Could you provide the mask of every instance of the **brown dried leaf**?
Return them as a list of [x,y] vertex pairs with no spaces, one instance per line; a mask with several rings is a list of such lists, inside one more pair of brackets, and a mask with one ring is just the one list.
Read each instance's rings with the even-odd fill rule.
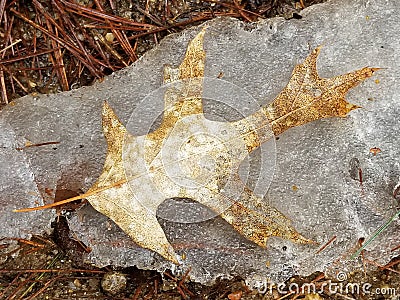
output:
[[296,66],[293,72],[290,80],[286,87],[264,111],[267,116],[275,134],[278,135],[292,127],[299,126],[312,121],[329,117],[344,117],[351,111],[360,107],[350,103],[345,100],[345,96],[349,90],[374,74],[380,68],[371,68],[367,67],[342,75],[331,78],[323,78],[319,77],[316,64],[318,56],[321,50],[321,46],[313,50],[303,63]]

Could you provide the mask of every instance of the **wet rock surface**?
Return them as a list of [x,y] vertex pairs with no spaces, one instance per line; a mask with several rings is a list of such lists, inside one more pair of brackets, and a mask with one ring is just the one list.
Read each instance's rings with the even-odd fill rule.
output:
[[[185,224],[159,220],[169,240],[183,260],[178,268],[152,252],[138,247],[111,221],[87,205],[68,215],[69,227],[81,241],[93,250],[84,258],[97,265],[137,266],[144,269],[171,270],[178,275],[191,268],[190,276],[194,281],[211,284],[217,277],[242,276],[254,287],[262,285],[269,278],[273,281],[283,280],[295,274],[305,275],[321,270],[332,276],[359,267],[360,261],[346,259],[357,250],[359,238],[367,238],[399,209],[393,191],[400,178],[399,89],[400,46],[397,36],[400,23],[395,13],[400,4],[388,1],[333,1],[306,9],[301,20],[286,20],[279,18],[262,21],[249,30],[241,22],[231,19],[217,19],[209,22],[205,38],[206,61],[205,70],[207,77],[216,78],[223,73],[223,79],[241,87],[263,105],[270,102],[285,86],[295,65],[303,60],[312,48],[324,43],[318,66],[321,77],[332,77],[366,66],[383,68],[374,76],[349,93],[347,100],[363,107],[343,119],[327,119],[292,129],[280,136],[276,143],[277,158],[274,177],[265,200],[289,217],[298,231],[321,245],[302,246],[271,237],[265,250],[247,241],[219,217],[200,223]],[[50,224],[57,214],[51,210],[20,214],[13,213],[12,209],[52,202],[57,192],[68,191],[79,193],[88,189],[100,174],[106,153],[106,145],[101,129],[101,108],[104,100],[108,101],[125,124],[143,99],[162,84],[162,69],[165,64],[179,65],[188,42],[200,29],[193,28],[178,35],[169,36],[133,65],[93,86],[55,95],[26,96],[0,112],[0,179],[0,205],[1,237],[28,237],[50,230]],[[396,219],[367,249],[366,256],[383,264],[399,253],[390,251],[400,244],[399,223]],[[153,120],[164,109],[161,103],[153,105],[143,119]],[[319,253],[318,249],[335,236],[336,240]],[[214,112],[205,103],[205,113],[212,116]],[[381,152],[374,154],[373,148],[379,148]]]

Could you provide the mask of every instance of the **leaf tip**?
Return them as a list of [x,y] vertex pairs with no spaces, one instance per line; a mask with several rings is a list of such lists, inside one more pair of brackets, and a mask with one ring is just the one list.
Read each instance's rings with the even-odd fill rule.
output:
[[304,244],[315,245],[319,245],[319,243],[311,239],[309,239],[298,233],[297,234],[294,239],[295,242],[299,244]]
[[355,104],[349,103],[347,103],[346,107],[348,111],[349,112],[353,110],[362,108],[363,107]]
[[112,110],[107,100],[106,99],[103,103],[102,112],[103,115],[105,115],[108,111]]
[[181,264],[178,260],[177,256],[172,246],[168,243],[167,244],[163,244],[160,253],[159,251],[155,251],[157,252],[166,259],[170,261],[176,265],[181,265]]
[[104,101],[102,112],[102,119],[103,131],[105,136],[108,141],[110,137],[115,140],[115,138],[125,134],[126,130],[124,126],[114,111],[108,103],[107,101]]
[[357,105],[352,103],[346,102],[344,108],[340,109],[339,110],[338,116],[341,117],[346,117],[351,111],[362,108],[361,106]]
[[321,44],[317,46],[313,51],[314,52],[317,54],[319,54],[321,50],[324,46],[324,44]]
[[309,58],[312,58],[315,63],[317,59],[320,54],[321,50],[323,46],[322,44],[320,45],[317,46],[317,47],[313,49],[309,55]]

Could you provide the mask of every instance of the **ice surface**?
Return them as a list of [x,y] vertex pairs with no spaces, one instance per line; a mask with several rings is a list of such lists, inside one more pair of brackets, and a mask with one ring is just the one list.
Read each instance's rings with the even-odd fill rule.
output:
[[[299,232],[321,244],[310,246],[301,246],[276,238],[269,239],[267,250],[247,241],[220,218],[192,224],[181,224],[159,220],[168,238],[178,254],[186,256],[181,266],[176,267],[150,251],[139,248],[109,219],[86,206],[68,216],[71,229],[92,250],[87,259],[97,265],[110,264],[160,270],[171,268],[178,273],[191,268],[191,279],[209,284],[218,276],[242,275],[252,285],[259,285],[268,280],[278,281],[294,274],[306,275],[315,271],[323,271],[334,276],[339,271],[349,271],[361,264],[358,260],[350,262],[342,257],[354,253],[359,237],[368,238],[372,232],[392,216],[399,207],[392,195],[393,189],[400,179],[400,116],[399,39],[400,22],[396,13],[400,8],[400,2],[379,0],[375,1],[354,0],[350,1],[333,1],[303,10],[301,20],[285,20],[281,18],[261,21],[251,27],[233,19],[217,19],[209,22],[205,36],[206,64],[206,77],[216,78],[223,71],[223,79],[240,86],[262,104],[270,102],[286,84],[294,66],[305,58],[312,48],[324,43],[318,66],[321,76],[330,77],[368,66],[384,68],[351,92],[346,99],[363,107],[343,119],[336,118],[318,121],[284,132],[276,143],[277,149],[276,173],[266,199],[292,220]],[[47,231],[56,214],[52,211],[17,214],[10,212],[14,208],[52,202],[55,192],[61,190],[78,192],[87,190],[101,172],[106,150],[105,141],[101,131],[101,105],[107,99],[125,124],[141,99],[159,87],[162,81],[162,68],[164,64],[178,65],[183,56],[187,43],[200,29],[193,28],[176,35],[167,36],[159,45],[130,67],[109,77],[103,82],[90,87],[55,95],[28,96],[16,101],[16,105],[7,107],[0,113],[0,237],[27,237]],[[400,244],[400,224],[398,219],[368,247],[367,256],[383,264],[399,252],[390,250]],[[60,143],[16,150],[27,142],[36,144],[54,141]],[[318,255],[317,250],[334,236],[338,238]],[[378,147],[383,151],[375,156],[369,152],[371,147]],[[358,181],[358,165],[362,170],[363,184]],[[213,115],[212,107],[205,104],[206,115]],[[154,113],[163,109],[161,104],[154,107]]]

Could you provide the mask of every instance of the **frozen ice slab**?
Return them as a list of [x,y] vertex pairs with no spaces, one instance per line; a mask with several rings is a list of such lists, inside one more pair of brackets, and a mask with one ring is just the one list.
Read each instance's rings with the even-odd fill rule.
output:
[[[86,259],[99,266],[110,264],[160,270],[171,268],[178,273],[191,268],[191,279],[208,284],[220,276],[240,275],[256,288],[269,280],[277,282],[295,274],[305,275],[321,270],[332,276],[360,267],[360,260],[348,261],[347,257],[356,251],[359,238],[367,238],[400,208],[392,194],[400,178],[400,114],[399,41],[400,21],[397,16],[400,2],[379,0],[375,1],[354,0],[349,1],[332,1],[303,10],[301,20],[270,19],[253,24],[245,24],[233,19],[216,19],[209,22],[205,36],[206,64],[206,77],[215,78],[223,74],[223,79],[243,88],[262,105],[270,102],[285,86],[295,65],[303,60],[314,47],[324,44],[318,64],[321,77],[330,77],[368,66],[384,68],[349,93],[347,100],[363,107],[343,119],[335,118],[318,121],[286,131],[276,142],[277,152],[275,176],[266,197],[267,201],[291,219],[295,228],[307,237],[317,241],[320,245],[296,245],[278,238],[271,238],[265,250],[243,238],[219,217],[198,223],[184,224],[159,219],[167,237],[179,255],[185,258],[179,268],[150,251],[138,247],[111,221],[87,205],[68,216],[71,229],[92,251]],[[162,68],[166,63],[175,66],[180,63],[188,42],[200,29],[192,28],[179,34],[166,37],[160,44],[131,66],[90,87],[54,95],[27,96],[7,107],[0,113],[0,183],[0,237],[27,237],[47,231],[55,215],[52,211],[18,214],[10,212],[17,207],[28,207],[52,202],[56,191],[86,192],[101,172],[106,152],[105,141],[101,131],[101,105],[106,99],[125,124],[134,110],[145,96],[160,87],[162,80]],[[398,219],[367,248],[366,256],[383,264],[400,252],[391,250],[400,244]],[[147,115],[152,118],[163,111],[162,103],[157,103]],[[50,144],[22,149],[27,142],[34,144],[54,142]],[[213,106],[205,103],[206,115],[213,116]],[[319,253],[318,249],[335,236],[336,240]],[[369,150],[375,146],[382,151],[374,156]],[[362,169],[362,185],[359,180],[359,169]]]

